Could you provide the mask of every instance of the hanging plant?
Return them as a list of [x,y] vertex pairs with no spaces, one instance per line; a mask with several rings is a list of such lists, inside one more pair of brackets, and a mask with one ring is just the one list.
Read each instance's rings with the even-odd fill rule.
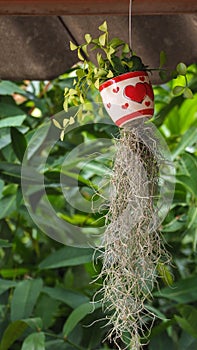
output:
[[[104,252],[101,257],[103,261],[103,268],[98,278],[102,278],[103,286],[101,290],[103,303],[111,330],[107,337],[117,345],[118,349],[122,349],[119,344],[119,338],[125,343],[125,350],[128,346],[132,350],[140,349],[140,337],[146,337],[151,327],[147,322],[147,315],[154,320],[154,315],[146,305],[147,301],[151,300],[153,288],[158,282],[158,277],[166,280],[170,259],[158,230],[158,214],[155,203],[155,199],[159,191],[160,167],[165,162],[165,158],[158,149],[158,141],[151,129],[144,121],[153,116],[154,110],[154,96],[148,73],[150,71],[140,58],[134,54],[128,44],[118,38],[110,39],[106,21],[99,28],[101,34],[98,38],[94,38],[89,34],[85,34],[85,43],[79,46],[70,43],[71,50],[76,51],[81,62],[76,68],[76,76],[72,88],[65,88],[65,95],[64,108],[66,112],[70,106],[79,106],[76,115],[64,120],[62,126],[58,121],[53,120],[54,124],[61,130],[61,139],[63,140],[65,130],[68,125],[74,123],[75,119],[80,112],[80,108],[86,100],[88,91],[93,87],[99,90],[105,109],[116,125],[123,127],[120,131],[120,137],[116,141],[116,153],[111,180],[111,193],[106,228],[103,239]],[[192,97],[186,81],[185,85],[174,89],[175,94],[184,93],[188,97]],[[177,74],[185,77],[187,67],[182,63],[177,66]],[[88,59],[90,50],[96,52],[97,67]],[[162,52],[160,70],[165,60],[165,56]]]

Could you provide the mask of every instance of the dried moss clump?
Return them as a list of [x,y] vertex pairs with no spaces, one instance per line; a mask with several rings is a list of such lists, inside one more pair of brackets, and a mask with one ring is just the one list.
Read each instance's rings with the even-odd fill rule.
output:
[[151,299],[153,287],[157,281],[157,267],[159,262],[167,263],[169,260],[169,256],[164,247],[163,241],[157,229],[158,215],[155,203],[159,189],[159,172],[160,162],[163,163],[163,157],[158,155],[157,144],[149,132],[148,127],[144,126],[144,134],[137,128],[129,129],[121,131],[120,137],[117,141],[117,150],[114,162],[113,173],[111,179],[111,194],[108,217],[108,224],[104,236],[103,244],[105,248],[103,256],[103,267],[100,276],[103,280],[102,295],[104,308],[112,328],[108,336],[115,343],[120,350],[119,340],[127,336],[131,337],[130,349],[135,350],[140,349],[140,336],[145,336],[150,329],[150,317],[149,318],[149,328],[146,323],[148,314],[153,319],[154,315],[146,309],[145,303]]

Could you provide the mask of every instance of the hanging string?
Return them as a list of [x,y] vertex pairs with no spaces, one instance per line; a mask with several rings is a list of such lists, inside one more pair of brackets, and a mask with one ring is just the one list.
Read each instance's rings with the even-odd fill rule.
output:
[[129,0],[129,44],[131,50],[132,48],[132,0]]

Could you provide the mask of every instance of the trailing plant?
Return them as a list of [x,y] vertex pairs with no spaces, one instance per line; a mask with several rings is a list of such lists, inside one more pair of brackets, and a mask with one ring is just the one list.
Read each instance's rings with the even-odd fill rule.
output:
[[[66,128],[75,122],[76,118],[80,121],[84,119],[84,114],[88,112],[84,110],[84,104],[86,101],[90,101],[90,94],[94,95],[96,101],[101,101],[99,94],[94,92],[99,90],[99,86],[104,82],[109,79],[125,73],[137,71],[146,71],[151,72],[157,70],[161,78],[161,82],[174,78],[177,83],[174,86],[172,92],[175,95],[179,95],[183,94],[185,98],[192,98],[193,96],[186,77],[187,71],[187,67],[184,63],[180,62],[174,71],[170,73],[163,68],[168,60],[164,51],[160,51],[160,63],[158,68],[150,68],[142,62],[142,59],[136,55],[126,42],[116,37],[111,39],[106,21],[104,21],[98,28],[101,33],[98,37],[94,38],[89,33],[85,34],[85,42],[79,46],[70,41],[70,47],[71,51],[77,51],[77,55],[80,62],[73,68],[75,74],[71,87],[65,87],[64,92],[64,101],[63,106],[65,111],[67,112],[69,107],[76,106],[78,107],[77,111],[69,118],[65,118],[61,125],[58,120],[53,119],[55,126],[61,130],[60,135],[60,139],[63,141]],[[90,52],[95,52],[94,63],[89,59]]]
[[[97,38],[92,38],[91,34],[85,34],[85,43],[78,46],[71,42],[70,43],[70,49],[73,51],[77,50],[79,60],[83,62],[76,70],[76,77],[73,88],[65,88],[64,99],[64,109],[67,111],[71,101],[75,105],[79,103],[84,103],[87,96],[88,89],[93,86],[97,89],[99,89],[100,84],[111,78],[128,72],[145,70],[148,68],[143,63],[140,57],[135,55],[127,43],[118,38],[114,38],[110,39],[106,20],[104,23],[99,26],[99,30],[103,33]],[[97,64],[96,65],[88,59],[89,55],[89,50],[94,51],[96,50],[95,56]]]

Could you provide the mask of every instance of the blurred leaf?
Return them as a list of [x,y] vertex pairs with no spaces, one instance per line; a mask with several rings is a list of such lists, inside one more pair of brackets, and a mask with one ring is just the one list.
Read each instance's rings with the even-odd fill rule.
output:
[[0,248],[8,248],[12,247],[12,243],[8,243],[10,242],[7,240],[0,239]]
[[192,337],[187,333],[186,332],[182,332],[179,342],[179,346],[180,350],[196,350],[197,346],[197,340]]
[[[51,123],[48,122],[48,123],[43,124],[40,126],[34,131],[33,131],[31,135],[32,137],[28,142],[28,146],[27,159],[30,159],[38,150],[43,143],[46,138],[48,133],[51,126]],[[58,140],[58,139],[59,138],[55,139]]]
[[178,108],[181,104],[183,100],[183,98],[182,96],[179,96],[175,97],[168,103],[155,115],[154,119],[154,123],[157,127],[161,126],[162,123],[164,123],[165,119],[168,115],[174,108]]
[[22,95],[26,95],[26,92],[17,85],[14,83],[9,81],[3,80],[5,81],[0,81],[0,95],[12,95],[13,93],[17,93]]
[[188,305],[187,305],[180,307],[180,312],[182,316],[183,317],[181,317],[177,315],[174,316],[180,327],[188,333],[195,338],[197,338],[197,310],[194,308]]
[[26,117],[26,115],[18,115],[20,116],[15,116],[1,119],[0,122],[0,128],[10,127],[14,127],[19,126],[22,124]]
[[3,194],[2,194],[4,186],[4,180],[3,182],[0,178],[0,200],[3,196]]
[[[27,318],[32,315],[31,314],[36,302],[39,295],[42,289],[42,281],[41,279],[37,279],[33,280],[27,279],[29,280],[25,280],[18,283],[16,288],[15,288],[11,302],[11,320],[14,321],[20,319]],[[23,296],[22,298],[20,297]]]
[[[38,317],[38,319],[40,319],[42,320],[43,328],[46,329],[52,326],[56,321],[57,315],[58,315],[60,302],[47,295],[43,294],[41,294],[36,304],[34,315]],[[50,304],[50,308],[49,306]]]
[[197,143],[197,137],[196,126],[194,125],[185,132],[176,148],[172,151],[172,158],[173,160],[187,148],[185,147],[192,146],[196,141]]
[[71,307],[71,308],[75,308],[84,303],[88,302],[89,300],[90,299],[86,296],[76,291],[74,291],[62,288],[63,287],[56,287],[52,288],[48,287],[44,287],[43,290],[44,293],[48,294],[51,298],[62,302]]
[[190,207],[188,213],[187,224],[187,228],[190,229],[192,227],[197,227],[197,207]]
[[31,328],[37,331],[40,331],[42,329],[43,325],[42,319],[40,318],[30,318],[29,319],[25,319],[21,320],[23,321]]
[[45,336],[43,332],[35,333],[31,334],[24,340],[21,350],[45,350]]
[[194,156],[190,154],[185,152],[184,154],[183,152],[181,159],[181,163],[184,164],[185,167],[187,171],[189,176],[194,177],[195,177],[195,175],[197,171],[197,160]]
[[[11,323],[10,323],[3,334],[2,340],[1,341],[0,350],[6,350],[11,349],[10,347],[23,333],[27,327],[27,324],[24,322],[19,320]],[[30,350],[29,348],[28,350]]]
[[177,182],[179,182],[181,184],[190,192],[195,196],[196,196],[197,192],[197,184],[196,179],[192,177],[192,174],[191,176],[183,175],[178,175],[176,176]]
[[10,182],[19,183],[21,182],[21,166],[18,164],[14,164],[6,162],[0,162],[0,176],[1,176],[7,180],[10,180]]
[[161,51],[160,54],[160,68],[162,68],[166,63],[167,59],[166,52],[165,51]]
[[12,146],[15,153],[18,159],[22,162],[27,145],[27,143],[24,135],[17,129],[12,127],[11,130],[11,134]]
[[172,285],[172,287],[168,287],[164,288],[159,291],[154,293],[155,296],[158,297],[166,298],[172,300],[173,300],[179,303],[186,303],[190,302],[197,301],[197,276],[193,275],[195,276],[189,277],[191,278],[182,279]]
[[178,95],[182,93],[184,91],[185,87],[183,86],[175,86],[173,89],[173,93],[174,95]]
[[79,322],[86,316],[90,313],[94,311],[94,307],[93,304],[89,303],[85,303],[76,308],[69,316],[63,328],[63,334],[65,338],[68,337],[68,336]]
[[64,340],[58,339],[59,340],[54,340],[46,341],[45,345],[46,349],[47,350],[57,350],[55,349],[62,350],[74,350],[73,347],[69,346]]
[[14,278],[18,277],[22,275],[23,277],[28,271],[28,269],[26,268],[9,268],[11,269],[4,268],[6,269],[1,269],[0,271],[0,275],[4,278]]
[[8,128],[2,128],[1,131],[0,145],[0,149],[2,149],[11,143],[10,130],[10,128],[6,127]]
[[17,284],[17,282],[13,281],[6,280],[2,279],[0,279],[0,295],[9,289],[15,287]]
[[1,102],[0,100],[0,118],[7,117],[22,115],[24,114],[24,111],[21,109],[16,105],[14,100],[13,99],[13,104],[7,102]]
[[73,266],[83,264],[92,261],[93,257],[93,249],[89,248],[79,248],[68,246],[66,246],[59,250],[54,252],[41,262],[39,266],[40,269],[52,269],[60,267]]
[[9,196],[7,196],[1,199],[0,202],[1,211],[0,212],[0,219],[4,218],[9,215],[16,209],[16,197],[13,195]]
[[166,332],[162,333],[152,339],[151,340],[149,346],[149,350],[164,350],[168,349],[171,350],[175,350],[177,349],[171,338],[170,338]]
[[173,218],[173,220],[163,226],[162,231],[163,232],[175,232],[181,229],[185,226],[185,223],[181,221],[180,220],[179,222],[177,218]]
[[187,87],[186,87],[184,91],[184,97],[188,99],[193,99],[193,94],[191,89]]

